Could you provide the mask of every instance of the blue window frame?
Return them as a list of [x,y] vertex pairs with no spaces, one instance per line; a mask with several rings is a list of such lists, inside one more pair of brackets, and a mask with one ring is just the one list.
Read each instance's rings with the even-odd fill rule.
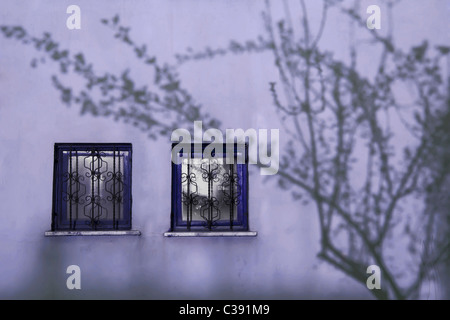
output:
[[223,144],[183,144],[173,143],[172,148],[172,194],[171,231],[249,231],[248,206],[248,144],[234,144],[230,148]]
[[128,143],[56,143],[54,147],[53,207],[51,231],[82,230],[131,230],[131,212],[132,198],[131,193],[132,145]]

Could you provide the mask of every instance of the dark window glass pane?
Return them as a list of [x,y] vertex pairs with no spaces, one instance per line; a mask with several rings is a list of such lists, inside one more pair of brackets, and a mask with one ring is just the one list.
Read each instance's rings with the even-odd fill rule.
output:
[[93,145],[87,144],[56,144],[55,149],[54,207],[53,214],[53,229],[59,230],[110,229],[131,229],[131,144],[97,144]]
[[247,156],[248,145],[235,145],[229,149],[225,144],[214,144],[214,152],[210,153],[211,149],[205,153],[208,144],[196,145],[183,144],[177,148],[176,161],[172,165],[172,230],[186,231],[193,230],[199,231],[230,230],[248,230],[248,160]]
[[[215,159],[211,160],[205,159],[184,159],[182,166],[182,191],[183,195],[182,220],[187,221],[189,206],[192,202],[192,221],[204,221],[210,219],[217,221],[222,220],[229,221],[232,213],[237,213],[237,206],[240,193],[240,187],[236,171],[234,165],[225,164],[223,159]],[[232,219],[236,220],[237,216],[234,214]],[[190,196],[192,201],[187,201]]]

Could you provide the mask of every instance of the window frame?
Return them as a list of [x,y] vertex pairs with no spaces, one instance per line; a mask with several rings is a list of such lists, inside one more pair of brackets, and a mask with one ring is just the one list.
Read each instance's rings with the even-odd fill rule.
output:
[[[215,226],[210,228],[207,222],[194,220],[190,222],[189,227],[187,219],[183,221],[183,207],[182,190],[183,186],[182,177],[182,163],[177,164],[172,161],[171,166],[172,179],[171,180],[171,216],[170,231],[165,235],[172,236],[171,232],[180,233],[192,233],[195,235],[201,235],[207,233],[214,233],[226,235],[226,233],[249,232],[249,185],[248,162],[248,143],[234,143],[233,150],[234,165],[236,166],[236,173],[240,182],[240,200],[236,207],[237,210],[236,215],[237,219],[232,222],[229,220],[219,220],[215,222]],[[185,148],[191,148],[191,158],[195,158],[201,146],[202,159],[205,158],[204,152],[206,147],[211,146],[215,148],[212,154],[214,157],[216,150],[220,150],[224,160],[229,156],[227,152],[227,144],[209,143],[193,143],[189,144],[183,143],[172,143],[172,151],[176,145],[181,149],[176,155],[180,159],[186,156]],[[244,163],[237,163],[237,156],[242,150]]]
[[[55,232],[62,232],[62,235],[80,235],[84,232],[90,234],[99,234],[103,232],[121,231],[121,234],[127,234],[123,231],[131,230],[132,226],[132,143],[55,143],[54,148],[53,189],[52,196],[52,210],[51,231],[48,235],[54,235]],[[91,221],[91,225],[84,223],[90,220],[79,220],[83,223],[75,224],[73,219],[67,217],[67,201],[64,197],[70,196],[67,192],[68,179],[72,179],[68,174],[73,172],[66,169],[69,165],[69,158],[74,156],[65,154],[65,152],[75,152],[76,157],[82,157],[86,159],[87,154],[91,153],[93,157],[104,152],[114,152],[114,158],[119,157],[119,171],[105,171],[100,173],[107,175],[111,173],[110,177],[105,177],[105,186],[109,179],[116,179],[119,175],[123,181],[123,192],[121,198],[117,200],[111,195],[106,196],[108,201],[114,201],[113,209],[118,201],[122,201],[123,210],[122,214],[122,218],[115,219],[115,209],[111,219],[100,219],[100,223]],[[122,151],[128,152],[127,156],[115,155],[115,151],[120,153]],[[120,159],[122,158],[123,173],[120,172]],[[89,201],[86,197],[90,197],[87,190],[84,195],[86,202]],[[82,152],[85,155],[79,155],[78,152]],[[69,176],[64,177],[65,174]]]

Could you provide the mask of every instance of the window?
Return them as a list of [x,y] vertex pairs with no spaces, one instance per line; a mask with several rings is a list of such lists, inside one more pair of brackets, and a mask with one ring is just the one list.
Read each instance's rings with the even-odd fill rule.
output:
[[131,207],[132,203],[131,190],[132,145],[124,143],[113,144],[107,143],[56,143],[54,149],[53,203],[51,232],[45,235],[54,235],[54,231],[77,231],[71,234],[83,234],[78,231],[118,231],[131,229]]
[[166,236],[255,236],[256,232],[249,232],[248,205],[248,144],[235,144],[231,146],[231,150],[224,144],[207,144],[172,144],[172,197],[171,230],[165,233]]

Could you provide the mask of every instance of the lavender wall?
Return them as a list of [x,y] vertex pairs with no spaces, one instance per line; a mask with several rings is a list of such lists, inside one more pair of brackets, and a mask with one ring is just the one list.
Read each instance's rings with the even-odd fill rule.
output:
[[[59,71],[51,62],[32,70],[30,62],[37,52],[31,48],[0,36],[0,298],[155,298],[159,299],[210,298],[371,298],[370,292],[317,258],[319,247],[318,225],[313,205],[301,206],[286,192],[278,188],[274,179],[265,181],[256,169],[250,172],[250,209],[251,229],[259,232],[256,238],[166,238],[162,235],[170,226],[170,136],[153,141],[132,126],[107,119],[79,115],[79,109],[63,107],[59,94],[50,84],[50,76]],[[232,39],[243,41],[257,36],[263,30],[260,14],[264,5],[261,1],[32,1],[8,1],[0,3],[0,24],[21,25],[36,36],[47,30],[60,44],[74,52],[82,51],[97,70],[117,72],[130,67],[132,76],[143,85],[152,77],[122,43],[114,40],[111,31],[99,22],[118,13],[123,24],[130,26],[133,37],[144,44],[162,61],[173,63],[175,53],[184,52],[187,47],[222,46]],[[141,237],[84,237],[46,238],[43,233],[50,228],[52,186],[53,146],[54,142],[131,142],[133,146],[133,228],[142,231]],[[268,83],[279,79],[271,53],[232,55],[217,59],[188,63],[180,68],[180,76],[185,86],[209,113],[220,119],[226,128],[281,128],[272,103]],[[400,42],[406,46],[426,38],[438,43],[448,43],[448,0],[410,1],[399,8],[396,23]],[[330,17],[322,43],[344,57],[348,46],[348,26],[335,11]],[[65,9],[71,4],[79,4],[82,14],[82,30],[67,30]],[[67,290],[65,269],[72,264],[80,265],[83,290]],[[318,23],[320,6],[308,0],[314,25]],[[360,68],[371,69],[371,52],[367,52]],[[74,86],[80,85],[79,80],[74,76],[68,78]],[[363,1],[361,9],[374,2]],[[280,132],[281,145],[285,136]]]

